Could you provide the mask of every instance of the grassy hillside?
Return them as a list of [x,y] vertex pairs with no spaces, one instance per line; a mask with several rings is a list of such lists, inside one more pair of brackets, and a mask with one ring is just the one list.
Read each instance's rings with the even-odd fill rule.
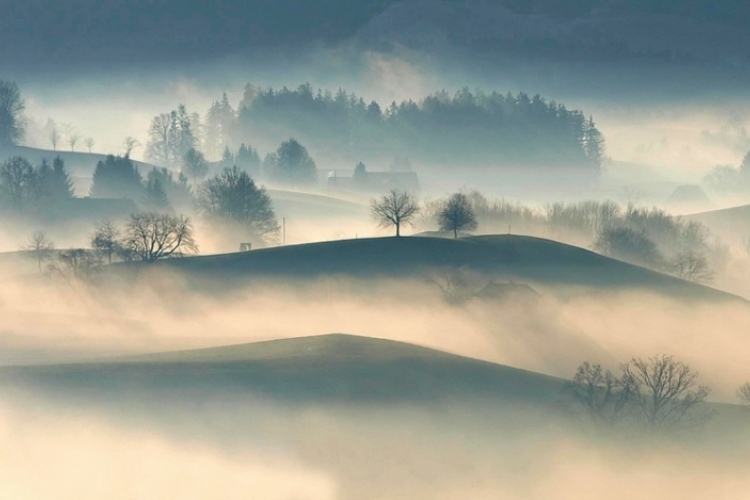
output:
[[750,236],[750,204],[741,206],[692,214],[684,216],[686,219],[698,221],[709,227],[712,231],[724,239],[735,242],[742,243],[742,240]]
[[322,336],[263,342],[244,345],[125,358],[107,362],[35,367],[7,368],[1,370],[3,380],[13,384],[53,390],[73,390],[105,395],[112,391],[122,394],[163,392],[182,394],[186,392],[234,391],[263,395],[277,399],[298,401],[319,400],[363,401],[386,400],[430,401],[450,397],[482,397],[505,398],[531,403],[549,404],[555,401],[562,386],[562,380],[544,375],[458,356],[405,343],[344,335]]
[[512,235],[495,235],[466,238],[455,240],[439,238],[390,238],[335,241],[264,249],[246,253],[196,257],[163,261],[151,266],[136,264],[117,267],[122,275],[134,275],[133,270],[152,269],[176,269],[193,276],[218,280],[224,285],[236,280],[259,277],[284,278],[310,278],[333,275],[362,278],[385,277],[426,277],[431,271],[447,268],[466,268],[496,280],[509,280],[553,286],[572,286],[614,289],[640,288],[672,296],[719,300],[736,298],[731,295],[608,258],[584,249],[545,239]]

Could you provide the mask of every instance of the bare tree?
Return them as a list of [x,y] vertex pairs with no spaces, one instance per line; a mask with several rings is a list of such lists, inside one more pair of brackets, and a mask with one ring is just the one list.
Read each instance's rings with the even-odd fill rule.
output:
[[631,394],[630,387],[621,380],[614,376],[611,371],[602,369],[601,365],[585,362],[579,366],[572,381],[566,383],[566,388],[574,401],[593,422],[602,425],[611,425],[617,423],[625,416]]
[[438,219],[440,230],[453,232],[455,238],[457,239],[460,231],[473,231],[477,229],[477,223],[476,216],[469,197],[462,193],[454,193],[448,200],[441,211],[438,214]]
[[49,240],[45,233],[41,231],[36,231],[31,237],[21,248],[28,253],[33,259],[37,261],[39,272],[42,273],[42,264],[51,258],[54,251],[55,246],[53,242]]
[[671,261],[674,274],[678,277],[685,280],[698,283],[709,283],[713,278],[714,274],[710,268],[706,257],[700,253],[692,250],[676,254]]
[[66,136],[67,136],[68,142],[71,148],[71,152],[75,151],[74,150],[75,146],[80,138],[80,136],[77,132],[75,126],[71,124],[63,124],[62,127]]
[[129,158],[133,150],[141,145],[140,141],[130,136],[129,136],[124,139],[123,146],[125,150],[125,156]]
[[68,142],[71,148],[71,152],[75,152],[75,147],[78,141],[80,140],[81,136],[75,133],[73,134],[68,136]]
[[698,373],[691,370],[688,365],[675,360],[673,356],[662,355],[646,359],[634,359],[622,366],[623,376],[622,381],[632,394],[632,401],[642,414],[651,430],[659,432],[673,432],[694,426],[704,422],[708,418],[708,414],[698,414],[694,411],[702,404],[711,391],[707,386],[697,386]]
[[25,134],[23,113],[25,109],[25,104],[20,91],[16,83],[14,82],[0,80],[0,145],[6,145],[17,144],[23,139]]
[[120,241],[121,237],[121,232],[115,225],[108,220],[103,220],[96,228],[91,240],[91,245],[95,252],[103,258],[107,258],[107,263],[111,265],[113,257],[122,252],[122,245]]
[[412,224],[413,219],[419,214],[420,209],[418,201],[413,195],[407,192],[393,189],[379,199],[372,198],[371,203],[371,215],[380,227],[386,227],[395,226],[397,238],[401,236],[400,230],[403,224]]
[[49,119],[47,123],[48,135],[49,138],[53,147],[53,150],[56,151],[59,142],[61,137],[59,128],[57,124],[53,119]]
[[743,405],[750,405],[750,383],[746,383],[739,387],[736,393],[737,397]]
[[92,282],[100,272],[102,267],[102,262],[100,256],[93,251],[85,249],[73,249],[60,252],[56,259],[50,264],[49,269],[53,274],[64,279],[69,282],[77,281],[84,282]]
[[193,236],[193,228],[188,218],[184,216],[175,216],[167,214],[152,213],[132,214],[126,227],[123,245],[125,251],[131,253],[134,258],[146,261],[153,261],[163,258],[182,256],[188,253],[197,253],[198,249]]
[[93,152],[92,151],[92,149],[95,144],[96,143],[94,139],[90,137],[89,137],[85,139],[85,144],[87,148],[89,153]]

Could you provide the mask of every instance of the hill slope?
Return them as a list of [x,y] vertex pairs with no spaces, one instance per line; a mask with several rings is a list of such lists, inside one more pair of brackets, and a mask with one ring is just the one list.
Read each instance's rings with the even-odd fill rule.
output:
[[187,392],[237,392],[293,401],[317,401],[321,400],[366,401],[379,400],[415,402],[437,400],[448,397],[493,397],[545,404],[552,403],[559,393],[563,382],[553,377],[458,356],[405,343],[345,335],[320,336],[263,342],[244,345],[142,356],[99,363],[11,368],[0,370],[4,382],[54,391],[83,391],[97,395],[122,397],[156,393],[175,396]]
[[743,243],[743,239],[750,236],[750,204],[734,207],[697,213],[684,216],[686,219],[698,221],[704,224],[723,239],[739,243]]
[[435,270],[465,268],[497,280],[512,280],[551,286],[571,286],[616,289],[639,288],[671,296],[721,300],[737,298],[728,294],[605,257],[584,249],[545,239],[512,235],[475,236],[456,240],[437,238],[389,238],[336,241],[263,249],[247,253],[195,257],[162,261],[152,266],[128,265],[117,267],[120,275],[132,276],[145,269],[174,269],[193,276],[220,281],[224,286],[234,280],[262,277],[281,278],[312,278],[320,276],[341,276],[361,278],[399,278],[403,277],[426,278]]

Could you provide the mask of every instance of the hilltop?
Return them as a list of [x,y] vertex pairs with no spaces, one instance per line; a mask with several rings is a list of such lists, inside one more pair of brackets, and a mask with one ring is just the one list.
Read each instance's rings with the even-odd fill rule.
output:
[[105,394],[116,386],[118,394],[161,392],[183,393],[187,391],[203,392],[215,390],[262,394],[280,400],[302,401],[329,400],[354,401],[432,401],[450,397],[489,397],[545,404],[552,404],[562,388],[563,380],[528,371],[476,360],[401,342],[339,334],[268,341],[242,345],[114,359],[96,363],[6,368],[0,370],[5,382],[52,390],[80,390]]
[[503,281],[509,280],[551,287],[582,287],[603,290],[641,289],[674,297],[687,297],[714,300],[737,300],[735,296],[609,258],[581,248],[541,238],[512,235],[473,236],[456,240],[440,238],[418,237],[364,239],[323,242],[262,249],[244,253],[193,257],[161,261],[150,266],[127,264],[115,267],[121,276],[132,276],[145,269],[168,269],[181,271],[188,276],[218,281],[223,285],[252,278],[304,279],[325,276],[340,276],[358,278],[426,278],[432,272],[447,269],[467,269],[492,279]]

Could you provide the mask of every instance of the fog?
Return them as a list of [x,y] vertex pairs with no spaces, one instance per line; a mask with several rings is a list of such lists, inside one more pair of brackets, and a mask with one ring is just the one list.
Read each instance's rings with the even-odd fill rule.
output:
[[[12,0],[0,13],[0,254],[0,457],[0,499],[254,499],[323,500],[745,498],[750,487],[750,228],[750,134],[747,2],[576,1],[351,1],[197,2]],[[687,388],[671,401],[661,428],[628,368],[663,354],[687,366]],[[399,202],[419,213],[378,216],[377,207]],[[166,254],[154,238],[161,229],[181,246]],[[604,376],[590,383],[591,366],[603,368]]]

